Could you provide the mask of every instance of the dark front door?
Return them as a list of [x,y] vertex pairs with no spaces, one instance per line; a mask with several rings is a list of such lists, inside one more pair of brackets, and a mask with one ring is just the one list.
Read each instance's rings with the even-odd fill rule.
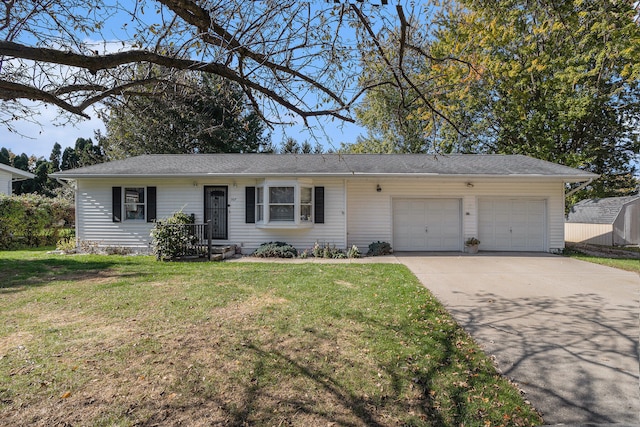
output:
[[212,231],[212,238],[224,240],[228,239],[227,232],[227,209],[228,205],[227,198],[228,188],[225,186],[205,186],[205,222],[211,221]]

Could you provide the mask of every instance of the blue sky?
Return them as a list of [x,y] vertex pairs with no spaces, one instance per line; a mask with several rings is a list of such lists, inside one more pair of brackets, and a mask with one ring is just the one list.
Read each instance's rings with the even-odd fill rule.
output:
[[[93,138],[95,130],[101,130],[104,135],[104,126],[101,120],[93,115],[91,120],[80,119],[78,123],[65,125],[57,124],[60,120],[57,109],[51,106],[46,108],[34,106],[40,113],[39,120],[41,126],[24,120],[13,122],[18,133],[9,132],[7,128],[0,128],[0,147],[4,147],[16,154],[25,154],[48,158],[55,143],[59,143],[63,148],[74,145],[77,138]],[[309,119],[310,129],[298,124],[286,126],[278,126],[271,132],[274,145],[278,147],[282,141],[288,137],[292,137],[301,143],[307,139],[314,147],[317,140],[327,150],[331,148],[339,148],[341,142],[355,142],[358,135],[365,134],[366,130],[357,125],[336,120],[319,120]]]
[[[104,134],[104,125],[91,110],[87,111],[93,118],[90,120],[80,119],[74,124],[60,125],[61,119],[57,108],[52,106],[42,107],[33,105],[40,112],[40,116],[36,118],[39,124],[26,121],[17,121],[13,123],[18,133],[13,133],[4,127],[0,127],[0,147],[6,147],[16,154],[24,153],[35,156],[48,158],[54,143],[59,143],[62,147],[73,146],[77,138],[93,138],[95,130],[101,130]],[[336,149],[340,147],[341,142],[351,143],[356,141],[358,136],[366,134],[366,130],[359,126],[334,119],[321,119],[317,120],[312,118],[309,122],[310,130],[299,124],[287,126],[277,126],[271,133],[272,141],[277,148],[288,137],[292,137],[299,142],[308,141],[314,146],[318,141],[325,149]],[[108,36],[116,39],[121,35],[114,30],[122,23],[116,20],[114,27],[109,29]],[[151,20],[158,19],[149,14]]]
[[[11,132],[5,127],[0,128],[0,147],[8,148],[15,154],[24,154],[48,158],[55,143],[59,143],[63,148],[74,145],[77,138],[94,138],[94,131],[99,130],[104,134],[104,125],[92,109],[84,111],[93,118],[89,120],[76,117],[73,124],[64,124],[69,113],[61,115],[57,108],[50,105],[45,107],[35,103],[25,103],[40,113],[35,119],[36,123],[24,120],[14,121],[13,125],[17,132]],[[273,144],[277,147],[288,137],[292,137],[301,143],[307,139],[314,147],[318,141],[326,150],[339,148],[341,142],[355,142],[359,134],[365,135],[366,131],[359,126],[338,120],[309,118],[309,129],[300,124],[277,126],[270,131]],[[125,29],[126,23],[130,23],[130,16],[124,13],[111,16],[102,32],[87,34],[87,42],[95,45],[96,50],[113,51],[119,50],[122,40],[129,44],[131,37],[129,26]],[[136,16],[149,24],[155,22],[160,18],[151,7],[146,13],[141,13]],[[265,114],[270,115],[270,111],[264,111]],[[294,117],[293,121],[302,121]],[[392,12],[396,9],[388,9]]]

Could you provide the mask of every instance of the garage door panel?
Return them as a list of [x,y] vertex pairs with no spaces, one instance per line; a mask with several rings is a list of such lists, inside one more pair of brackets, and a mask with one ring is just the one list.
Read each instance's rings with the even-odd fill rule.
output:
[[400,251],[439,251],[460,250],[462,237],[461,226],[460,199],[414,199],[402,200],[394,200],[393,208],[394,214],[393,220],[394,238],[394,249]]
[[521,199],[480,199],[478,210],[479,239],[483,250],[519,251],[544,251],[546,247],[546,204],[545,200]]

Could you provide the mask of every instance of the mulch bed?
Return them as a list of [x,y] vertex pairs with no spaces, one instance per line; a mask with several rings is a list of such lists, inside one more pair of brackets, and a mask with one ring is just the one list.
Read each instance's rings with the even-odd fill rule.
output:
[[601,257],[625,259],[640,259],[640,251],[629,250],[622,248],[615,248],[603,246],[579,243],[566,244],[568,248],[581,252],[587,255]]

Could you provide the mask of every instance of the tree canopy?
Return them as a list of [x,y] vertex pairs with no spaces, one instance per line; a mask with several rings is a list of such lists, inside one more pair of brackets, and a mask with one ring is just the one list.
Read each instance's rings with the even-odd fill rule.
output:
[[[592,185],[590,195],[603,196],[631,191],[635,185],[632,160],[640,151],[640,29],[634,21],[637,13],[630,2],[584,1],[549,2],[545,0],[468,1],[450,3],[438,12],[438,28],[425,46],[436,57],[448,54],[458,59],[450,62],[425,61],[423,57],[405,58],[412,80],[420,84],[415,93],[398,91],[389,85],[370,90],[358,112],[360,121],[370,129],[370,136],[347,150],[355,151],[372,146],[384,151],[423,152],[428,151],[522,154],[592,171],[603,176]],[[385,69],[370,64],[365,71],[369,74],[388,73]],[[433,94],[428,105],[424,102],[421,93]],[[447,120],[432,113],[433,108],[443,113]]]
[[[428,7],[409,2],[407,7],[367,2],[342,3],[319,1],[279,0],[250,1],[238,0],[139,0],[125,3],[100,0],[59,0],[11,1],[0,4],[0,96],[5,102],[0,105],[0,119],[10,127],[11,120],[28,118],[30,110],[22,101],[34,100],[55,106],[77,117],[86,117],[88,108],[97,103],[124,95],[157,93],[174,73],[193,71],[219,76],[238,85],[264,120],[269,123],[307,121],[310,117],[327,116],[353,122],[352,107],[363,91],[381,84],[395,84],[401,77],[397,64],[388,64],[392,69],[393,81],[366,81],[361,79],[360,69],[363,62],[380,62],[385,54],[378,42],[380,35],[396,26],[406,27],[413,17],[427,12]],[[415,44],[406,36],[396,47],[401,50]],[[155,66],[164,69],[160,77],[153,70]],[[362,55],[363,50],[370,50],[372,54]]]
[[105,161],[104,153],[100,144],[94,145],[92,139],[78,138],[74,147],[66,147],[63,152],[59,143],[54,144],[49,160],[24,153],[17,155],[5,147],[0,147],[0,162],[34,174],[36,178],[13,182],[13,190],[15,194],[37,193],[49,197],[62,195],[73,200],[73,194],[63,189],[60,183],[49,177],[49,174],[63,170],[87,166]]
[[112,101],[109,114],[105,117],[106,135],[100,137],[100,143],[110,159],[143,154],[179,154],[233,152],[258,152],[268,148],[270,144],[265,134],[265,125],[250,107],[245,95],[237,84],[218,77],[200,73],[174,75],[174,81],[163,85],[164,89],[155,95],[143,96],[125,96],[122,103]]

